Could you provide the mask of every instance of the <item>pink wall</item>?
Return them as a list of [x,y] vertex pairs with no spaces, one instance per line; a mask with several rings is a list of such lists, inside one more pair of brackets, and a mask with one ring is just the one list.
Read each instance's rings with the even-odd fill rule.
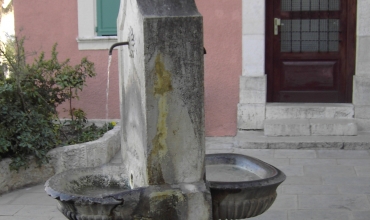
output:
[[203,16],[204,22],[204,44],[207,51],[205,58],[205,106],[206,136],[235,136],[237,129],[237,105],[239,101],[239,77],[242,72],[242,4],[241,0],[219,0],[215,1],[205,0],[196,0],[198,9]]
[[[239,88],[239,76],[241,72],[241,1],[217,0],[219,1],[196,0],[198,8],[204,18],[204,40],[207,53],[205,60],[205,100],[206,132],[207,136],[232,136],[236,134],[236,118]],[[98,119],[105,118],[105,96],[108,54],[107,50],[87,51],[79,51],[76,39],[78,35],[77,18],[77,1],[67,1],[33,0],[14,0],[15,14],[15,28],[18,35],[27,37],[25,45],[27,51],[45,51],[48,56],[54,43],[58,43],[59,60],[70,58],[72,64],[76,64],[82,57],[87,56],[90,61],[94,62],[97,74],[95,78],[87,80],[88,85],[80,95],[80,100],[73,103],[75,108],[82,108],[90,119]],[[109,118],[115,119],[119,118],[118,71],[117,55],[115,51],[113,55],[110,76]],[[63,116],[68,116],[62,111],[63,106],[59,109]]]

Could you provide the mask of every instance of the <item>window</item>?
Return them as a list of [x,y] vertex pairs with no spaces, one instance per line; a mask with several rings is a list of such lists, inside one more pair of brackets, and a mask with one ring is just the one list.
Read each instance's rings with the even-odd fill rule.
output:
[[96,6],[97,12],[97,21],[96,32],[98,36],[116,36],[117,34],[117,27],[116,22],[119,10],[120,4],[120,0],[97,0]]
[[[108,33],[99,31],[100,28],[105,27],[105,31],[110,26],[108,21],[105,17],[101,22],[99,27],[99,22],[98,13],[98,9],[104,10],[108,8],[99,6],[99,4],[104,2],[104,6],[107,3],[112,4],[116,10],[115,15],[108,9],[111,18],[110,18],[114,26],[116,25],[116,21],[119,8],[119,0],[77,0],[78,5],[78,35],[77,39],[78,45],[79,50],[96,50],[109,49],[112,44],[117,42],[117,38],[116,33]],[[96,32],[98,29],[98,33]]]

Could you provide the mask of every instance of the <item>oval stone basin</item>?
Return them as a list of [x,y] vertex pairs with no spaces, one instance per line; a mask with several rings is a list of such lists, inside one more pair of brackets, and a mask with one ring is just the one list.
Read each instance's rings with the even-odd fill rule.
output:
[[126,174],[122,173],[122,167],[112,165],[95,168],[79,168],[63,172],[55,175],[45,183],[45,190],[48,195],[58,200],[58,209],[69,219],[75,219],[80,220],[84,219],[88,220],[93,219],[110,219],[113,214],[114,208],[122,203],[122,198],[128,196],[125,194],[135,194],[135,190],[130,190],[129,179]]
[[264,213],[273,203],[277,196],[276,189],[286,178],[285,174],[275,167],[255,158],[243,155],[235,154],[220,154],[212,154],[206,155],[205,164],[206,162],[206,180],[208,183],[211,191],[213,220],[237,219],[241,219],[253,217]]

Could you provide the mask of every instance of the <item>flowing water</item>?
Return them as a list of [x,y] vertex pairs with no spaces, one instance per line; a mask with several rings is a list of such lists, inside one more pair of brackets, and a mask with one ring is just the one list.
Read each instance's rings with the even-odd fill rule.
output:
[[106,95],[106,116],[105,114],[106,122],[107,129],[108,131],[108,126],[109,122],[108,124],[109,110],[108,106],[109,100],[109,90],[110,80],[109,82],[110,76],[110,68],[112,57],[112,55],[109,55],[108,62],[107,74],[107,78]]

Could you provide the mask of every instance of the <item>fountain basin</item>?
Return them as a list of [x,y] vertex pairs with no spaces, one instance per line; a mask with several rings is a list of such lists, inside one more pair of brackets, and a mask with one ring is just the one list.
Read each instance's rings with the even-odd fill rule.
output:
[[255,158],[243,155],[235,154],[208,154],[205,159],[206,167],[206,179],[210,188],[212,200],[213,220],[237,219],[241,219],[253,217],[264,213],[273,203],[277,196],[276,189],[286,178],[285,174],[275,167]]
[[50,178],[45,184],[45,192],[58,201],[58,208],[69,220],[128,220],[147,219],[156,220],[169,219],[173,220],[196,219],[208,219],[207,214],[211,207],[199,208],[197,213],[192,212],[189,207],[207,203],[210,204],[211,198],[209,191],[206,187],[204,181],[193,183],[186,183],[171,185],[167,184],[163,185],[153,185],[131,189],[132,181],[126,174],[122,173],[122,166],[107,165],[107,166],[92,168],[80,168],[62,172]]
[[63,172],[55,175],[45,183],[45,190],[48,195],[58,200],[58,209],[69,219],[77,220],[84,219],[112,219],[112,218],[115,207],[123,203],[122,198],[127,196],[125,194],[133,194],[135,191],[130,190],[129,179],[127,175],[121,172],[122,168],[121,167],[113,165],[96,168],[78,168]]

